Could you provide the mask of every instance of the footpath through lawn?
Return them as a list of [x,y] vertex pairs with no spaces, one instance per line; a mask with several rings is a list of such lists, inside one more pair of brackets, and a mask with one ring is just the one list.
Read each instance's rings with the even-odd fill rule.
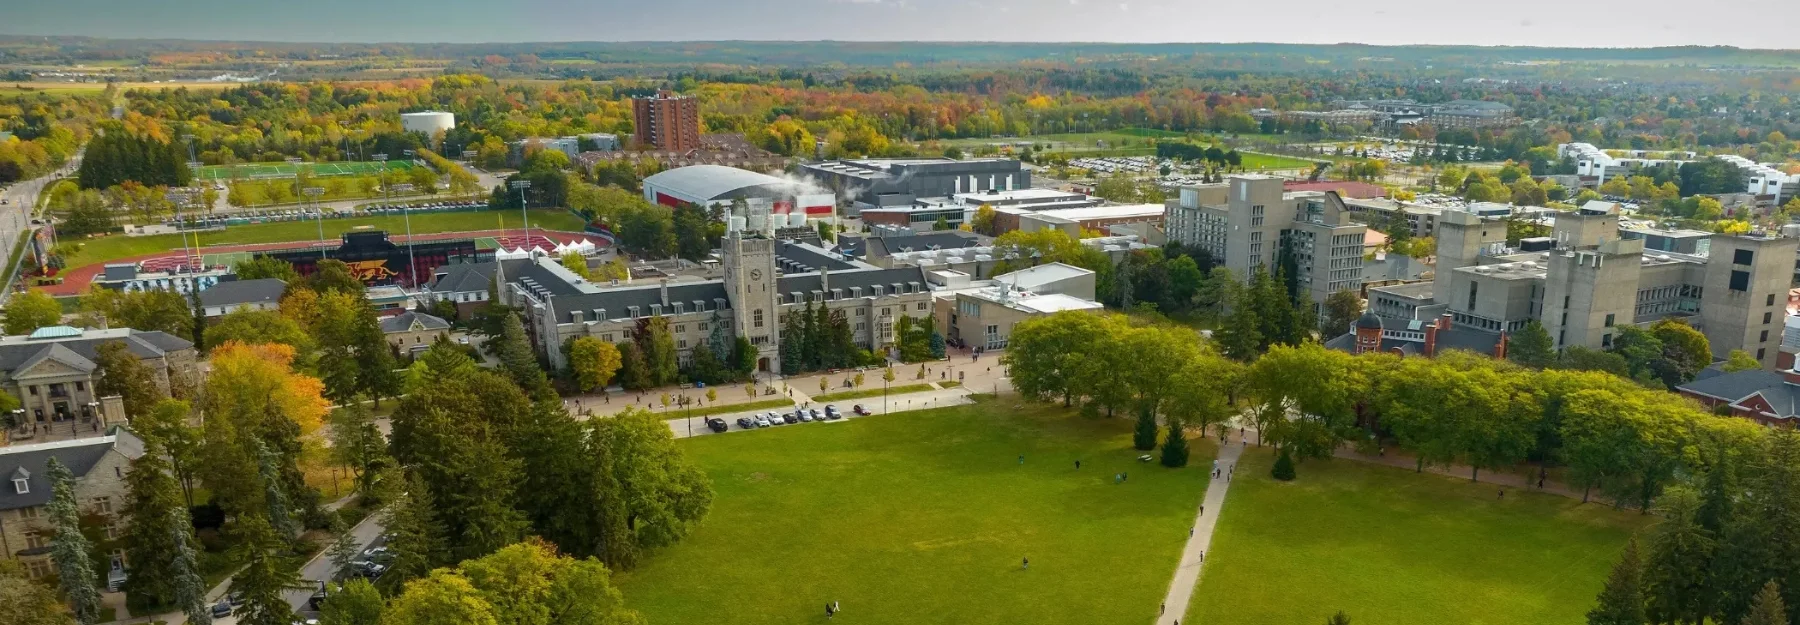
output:
[[681,444],[712,478],[718,496],[707,520],[683,543],[651,555],[643,565],[618,577],[628,603],[658,625],[729,623],[747,625],[825,622],[824,603],[838,601],[844,610],[833,622],[864,624],[980,623],[1146,623],[1154,619],[1205,484],[1213,446],[1196,440],[1191,468],[1173,470],[1136,461],[1128,419],[1083,418],[1063,409],[1006,398],[971,405],[819,424],[800,424],[684,440]]
[[1355,621],[1388,625],[1553,625],[1582,623],[1607,573],[1632,532],[1651,522],[1651,517],[1565,497],[1507,488],[1503,499],[1495,485],[1341,459],[1301,463],[1298,480],[1285,484],[1268,477],[1272,461],[1268,449],[1251,448],[1241,461],[1185,622],[1219,625],[1323,622],[1340,609]]

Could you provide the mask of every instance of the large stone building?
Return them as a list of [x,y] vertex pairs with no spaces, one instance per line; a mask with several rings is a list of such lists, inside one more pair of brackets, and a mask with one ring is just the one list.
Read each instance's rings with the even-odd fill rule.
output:
[[[127,490],[125,479],[131,461],[144,454],[143,443],[126,429],[114,428],[104,436],[24,445],[0,447],[0,478],[7,480],[0,487],[0,552],[7,558],[19,560],[32,577],[41,579],[54,574],[54,566],[50,560],[50,518],[45,507],[51,499],[52,488],[46,467],[53,457],[67,467],[74,477],[75,496],[84,513],[98,514],[110,522],[106,530],[109,537],[124,530],[120,515],[126,502]],[[110,554],[109,580],[119,581],[126,566],[123,551]]]
[[912,207],[919,198],[947,197],[995,190],[1004,191],[1022,190],[1031,187],[1030,173],[1017,159],[985,158],[960,160],[947,158],[906,158],[902,159],[851,159],[804,164],[800,171],[833,191],[853,209],[892,207]]
[[0,337],[0,388],[21,401],[21,426],[42,429],[79,420],[82,429],[100,429],[100,422],[119,422],[124,415],[101,414],[102,403],[96,392],[98,348],[104,343],[121,342],[151,370],[157,384],[167,393],[172,379],[194,381],[196,373],[196,353],[190,341],[159,331],[145,332],[126,328],[85,330],[64,326],[39,328],[30,335]]
[[1225,183],[1183,187],[1178,197],[1165,203],[1167,238],[1207,250],[1219,264],[1246,281],[1255,271],[1275,272],[1282,247],[1287,247],[1297,261],[1299,285],[1317,313],[1327,296],[1337,291],[1359,291],[1362,286],[1363,241],[1368,226],[1349,220],[1350,212],[1336,192],[1285,192],[1282,179],[1260,175],[1231,176]]
[[1622,237],[1617,214],[1609,204],[1600,203],[1557,214],[1548,251],[1524,251],[1506,246],[1506,223],[1463,211],[1445,210],[1437,221],[1437,263],[1433,282],[1369,288],[1369,310],[1392,328],[1448,318],[1450,327],[1478,330],[1498,341],[1536,319],[1547,329],[1555,347],[1609,348],[1622,325],[1644,325],[1666,318],[1684,319],[1708,337],[1715,358],[1725,359],[1731,350],[1742,349],[1772,368],[1777,357],[1793,260],[1800,240],[1759,235],[1710,235],[1703,255],[1644,250],[1645,240]]
[[684,363],[694,347],[706,344],[720,326],[730,338],[743,337],[758,349],[758,371],[779,371],[781,330],[785,318],[810,303],[845,312],[857,344],[875,350],[894,342],[893,324],[903,315],[917,318],[930,315],[930,293],[923,271],[915,266],[880,268],[810,244],[733,231],[722,241],[722,278],[662,280],[652,284],[614,285],[587,282],[548,258],[461,267],[440,275],[440,282],[470,285],[486,282],[475,276],[499,272],[504,303],[526,312],[528,329],[538,349],[557,369],[566,366],[563,343],[585,335],[614,343],[627,340],[642,319],[659,316],[667,319]]

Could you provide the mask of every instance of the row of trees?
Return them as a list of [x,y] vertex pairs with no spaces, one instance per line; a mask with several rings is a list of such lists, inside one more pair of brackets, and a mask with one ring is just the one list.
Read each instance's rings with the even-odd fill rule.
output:
[[[882,362],[885,358],[858,347],[852,325],[844,310],[832,310],[822,303],[816,307],[810,299],[802,311],[788,313],[782,321],[781,364],[783,375],[791,376],[807,372],[869,365]],[[913,322],[902,314],[903,320],[896,325],[897,337],[902,323],[910,329]]]
[[191,183],[194,172],[188,165],[187,155],[181,145],[162,138],[132,133],[124,126],[115,122],[101,125],[102,132],[89,141],[78,172],[79,185],[85,189],[104,189],[132,181],[146,186],[185,187]]
[[[1306,341],[1294,346],[1278,344],[1248,366],[1211,355],[1212,346],[1184,329],[1132,324],[1121,316],[1060,313],[1019,324],[1005,357],[1016,387],[1029,396],[1081,403],[1093,411],[1150,410],[1200,428],[1241,414],[1281,450],[1301,459],[1326,457],[1345,442],[1376,446],[1393,443],[1416,454],[1420,466],[1463,464],[1473,471],[1511,469],[1523,462],[1565,467],[1571,485],[1604,494],[1616,503],[1647,509],[1678,475],[1699,473],[1720,453],[1744,457],[1762,444],[1763,430],[1747,420],[1714,416],[1686,399],[1604,372],[1552,369],[1540,371],[1453,350],[1432,358],[1401,359],[1389,354],[1348,355]],[[1198,351],[1207,366],[1202,372],[1181,372],[1182,366],[1163,360]]]
[[[1601,371],[1631,379],[1649,387],[1672,390],[1678,385],[1693,380],[1700,370],[1712,363],[1710,343],[1702,333],[1681,320],[1663,319],[1646,329],[1630,326],[1620,327],[1611,346],[1605,350],[1594,350],[1581,346],[1571,346],[1557,352],[1549,334],[1539,321],[1533,320],[1508,338],[1507,359],[1515,363],[1537,369],[1554,368]],[[1728,371],[1759,368],[1760,364],[1741,350],[1734,350],[1726,365]]]

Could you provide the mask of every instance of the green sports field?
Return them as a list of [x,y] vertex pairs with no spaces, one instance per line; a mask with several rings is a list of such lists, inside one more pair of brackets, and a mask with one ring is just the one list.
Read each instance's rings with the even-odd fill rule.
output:
[[[616,576],[628,604],[657,625],[826,623],[823,604],[837,600],[844,611],[831,623],[908,625],[950,623],[1147,624],[1156,616],[1205,485],[1212,446],[1195,440],[1193,467],[1174,470],[1137,462],[1128,419],[1084,418],[1060,407],[1018,403],[1012,398],[959,407],[698,437],[679,443],[711,477],[717,495],[711,513],[684,542],[649,555],[640,567]],[[1128,472],[1126,483],[1113,483],[1117,472]]]
[[[81,241],[81,250],[67,257],[67,266],[73,268],[134,256],[180,250],[183,244],[180,235],[168,234],[140,237],[112,236]],[[308,243],[318,241],[319,224],[312,220],[232,226],[221,232],[205,232],[198,235],[199,245],[207,246],[288,242]],[[417,234],[505,229],[518,229],[520,225],[517,211],[475,211],[419,214],[411,217],[412,231]],[[326,241],[336,241],[343,232],[364,226],[396,233],[404,232],[404,216],[383,215],[324,220],[323,225]],[[531,210],[531,227],[565,231],[580,231],[584,226],[581,219],[564,210]],[[193,244],[196,235],[188,234],[189,243]]]
[[370,161],[354,161],[292,164],[288,163],[257,163],[217,166],[205,166],[200,169],[199,178],[206,180],[255,179],[272,178],[292,178],[303,168],[310,169],[313,175],[322,177],[377,174],[384,168],[391,170],[405,170],[416,166],[412,161],[400,160],[391,160],[386,162]]
[[1297,481],[1285,484],[1269,478],[1270,454],[1251,448],[1231,486],[1192,605],[1182,622],[1228,625],[1321,623],[1340,609],[1355,622],[1388,625],[1581,625],[1611,566],[1632,532],[1648,523],[1651,517],[1567,498],[1510,489],[1502,500],[1497,486],[1385,466],[1339,460],[1302,463]]

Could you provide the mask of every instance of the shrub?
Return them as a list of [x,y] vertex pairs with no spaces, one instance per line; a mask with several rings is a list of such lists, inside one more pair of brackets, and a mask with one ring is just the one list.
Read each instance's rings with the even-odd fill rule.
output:
[[1273,467],[1271,474],[1273,478],[1283,481],[1293,481],[1296,477],[1296,473],[1294,463],[1290,455],[1287,450],[1283,449]]

